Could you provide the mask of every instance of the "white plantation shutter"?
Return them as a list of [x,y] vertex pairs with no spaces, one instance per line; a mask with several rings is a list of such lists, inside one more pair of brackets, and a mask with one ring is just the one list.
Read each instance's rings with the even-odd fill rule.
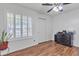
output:
[[27,29],[28,31],[27,27],[28,23],[27,25],[27,16],[23,16],[22,21],[22,32],[23,36],[22,34],[23,37],[27,36],[27,32],[28,34]]
[[21,16],[20,15],[16,15],[15,18],[15,37],[21,37]]
[[14,17],[12,13],[7,13],[7,32],[11,34],[9,35],[13,35],[11,36],[13,39],[14,35]]
[[8,34],[9,32],[12,36],[13,37],[17,38],[26,37],[31,37],[32,35],[32,18],[27,16],[23,16],[18,14],[14,15],[13,13],[7,13],[7,28]]

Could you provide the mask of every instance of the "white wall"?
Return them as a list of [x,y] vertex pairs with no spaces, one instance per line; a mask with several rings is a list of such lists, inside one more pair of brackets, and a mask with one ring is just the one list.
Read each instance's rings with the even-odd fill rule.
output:
[[[41,42],[51,40],[51,18],[49,16],[42,14],[40,14],[27,8],[25,8],[15,4],[0,4],[0,34],[4,28],[6,30],[7,25],[6,14],[8,12],[13,12],[15,14],[21,14],[25,15],[30,16],[32,17],[32,21],[33,29],[32,27],[33,31],[33,35],[32,39],[26,39],[20,40],[22,39],[18,40],[14,39],[11,41],[9,41],[9,49],[10,47],[9,53],[12,52],[25,48],[32,46]],[[6,54],[7,53],[7,49],[5,53],[5,51],[2,51],[2,54]],[[46,20],[39,19],[39,17],[42,17],[46,19]],[[34,41],[35,39],[35,43]]]
[[52,19],[52,23],[53,27],[52,25],[53,35],[53,40],[54,38],[54,34],[55,34],[60,31],[64,30],[71,31],[75,31],[74,38],[73,45],[79,47],[79,9],[75,9],[75,10],[67,12],[68,13],[63,13],[53,18],[55,19]]

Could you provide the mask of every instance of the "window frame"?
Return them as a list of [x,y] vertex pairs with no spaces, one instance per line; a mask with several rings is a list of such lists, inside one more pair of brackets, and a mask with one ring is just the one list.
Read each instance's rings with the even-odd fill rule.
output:
[[[18,38],[21,38],[19,40],[23,38],[32,38],[32,36],[28,36],[28,17],[30,17],[30,16],[21,15],[21,14],[14,14],[14,13],[7,12],[7,14],[13,14],[13,16],[14,18],[13,18],[13,26],[14,28],[13,28],[13,33],[14,35],[13,38],[15,38],[17,40]],[[16,15],[20,15],[20,27],[22,28],[20,29],[21,35],[20,37],[16,37]],[[23,36],[23,16],[25,16],[27,19],[26,19],[27,25],[26,26],[27,26],[27,31],[26,32],[27,32],[27,35],[26,36]],[[31,23],[32,23],[32,17],[31,17]],[[7,27],[8,27],[8,24],[7,24]],[[32,27],[32,24],[31,24]],[[32,31],[31,34],[32,34]],[[7,22],[8,23],[8,21]],[[32,30],[32,28],[31,29]],[[8,19],[7,19],[8,20]],[[25,20],[24,21],[25,21]],[[8,28],[7,29],[8,29]]]

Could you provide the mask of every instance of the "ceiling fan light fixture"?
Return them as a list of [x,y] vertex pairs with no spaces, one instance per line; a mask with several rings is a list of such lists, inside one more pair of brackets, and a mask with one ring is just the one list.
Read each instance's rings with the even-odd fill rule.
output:
[[64,8],[61,6],[58,7],[60,11],[61,10]]
[[58,12],[58,10],[59,12],[58,7],[54,7],[53,10],[53,11]]
[[52,9],[56,12],[62,12],[63,11],[63,7],[60,3],[60,5],[57,5]]
[[61,6],[58,7],[58,8],[61,13],[63,11],[63,7]]

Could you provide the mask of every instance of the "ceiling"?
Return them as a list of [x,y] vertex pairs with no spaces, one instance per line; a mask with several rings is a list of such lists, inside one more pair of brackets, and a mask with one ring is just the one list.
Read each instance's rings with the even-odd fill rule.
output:
[[[46,14],[52,16],[52,17],[57,15],[60,14],[62,14],[60,13],[62,12],[56,12],[52,10],[51,12],[47,13],[47,11],[53,6],[44,6],[40,5],[43,3],[20,3],[20,5],[25,6],[23,7],[29,8],[36,11],[40,13]],[[74,10],[79,8],[79,3],[70,3],[72,4],[64,5],[63,7],[64,11],[62,13],[67,12]]]

